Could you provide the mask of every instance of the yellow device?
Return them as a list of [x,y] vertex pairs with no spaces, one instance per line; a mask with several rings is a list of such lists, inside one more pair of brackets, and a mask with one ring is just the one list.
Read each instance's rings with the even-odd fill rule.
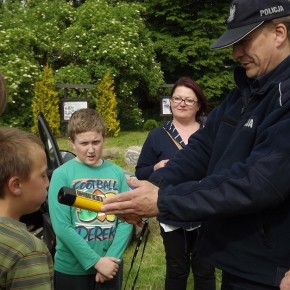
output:
[[58,195],[58,199],[59,203],[79,208],[84,209],[95,212],[99,212],[101,211],[101,207],[103,204],[103,198],[100,196],[78,190],[72,188],[66,187],[62,187],[59,191]]
[[[67,187],[62,187],[59,191],[58,195],[58,199],[59,203],[66,205],[75,207],[95,212],[101,212],[101,208],[103,204],[103,197],[90,193],[82,191]],[[128,213],[126,216],[127,219],[135,220],[138,224],[142,222],[142,218],[138,217],[132,216]]]

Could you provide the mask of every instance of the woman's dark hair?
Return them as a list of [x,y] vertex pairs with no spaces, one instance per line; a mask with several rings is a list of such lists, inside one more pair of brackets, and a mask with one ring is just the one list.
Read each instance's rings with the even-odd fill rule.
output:
[[195,93],[198,99],[200,107],[199,111],[196,114],[196,120],[199,121],[201,115],[202,116],[207,115],[208,111],[208,104],[205,96],[199,85],[193,80],[189,77],[182,77],[178,79],[172,88],[170,95],[170,97],[172,97],[176,88],[182,86],[189,88]]

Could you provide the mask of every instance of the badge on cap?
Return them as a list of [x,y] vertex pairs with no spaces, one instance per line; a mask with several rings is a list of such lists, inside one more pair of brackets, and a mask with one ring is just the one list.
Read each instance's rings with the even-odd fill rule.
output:
[[227,23],[231,23],[234,19],[236,10],[236,8],[235,4],[231,4],[230,9],[229,15],[227,21]]

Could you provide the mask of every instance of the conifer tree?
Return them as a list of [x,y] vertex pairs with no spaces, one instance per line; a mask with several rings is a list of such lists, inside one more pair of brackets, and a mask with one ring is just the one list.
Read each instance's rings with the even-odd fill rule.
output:
[[47,65],[44,68],[42,79],[35,84],[34,96],[32,102],[32,108],[34,124],[32,128],[33,133],[38,133],[37,121],[37,117],[40,111],[43,113],[54,135],[59,135],[60,131],[60,121],[59,102],[58,93],[54,89],[54,81],[52,68]]
[[120,129],[120,123],[117,117],[117,102],[116,95],[114,91],[114,80],[111,79],[109,70],[107,71],[102,80],[97,84],[96,95],[96,110],[101,114],[104,119],[105,123],[107,127],[108,135],[111,136],[118,136]]

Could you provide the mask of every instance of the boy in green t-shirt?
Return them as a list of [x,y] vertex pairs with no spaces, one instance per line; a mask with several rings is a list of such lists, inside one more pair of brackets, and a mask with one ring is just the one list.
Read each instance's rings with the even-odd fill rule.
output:
[[123,170],[115,164],[102,159],[102,153],[106,132],[104,121],[94,109],[82,109],[73,113],[68,123],[68,139],[76,153],[75,158],[67,162],[53,172],[48,195],[50,214],[57,241],[55,259],[55,290],[67,289],[74,290],[89,290],[104,289],[121,290],[122,278],[122,264],[121,260],[125,249],[131,235],[132,225],[121,221],[115,215],[108,215],[59,204],[57,197],[60,188],[65,186],[102,196],[104,198],[129,190]]

